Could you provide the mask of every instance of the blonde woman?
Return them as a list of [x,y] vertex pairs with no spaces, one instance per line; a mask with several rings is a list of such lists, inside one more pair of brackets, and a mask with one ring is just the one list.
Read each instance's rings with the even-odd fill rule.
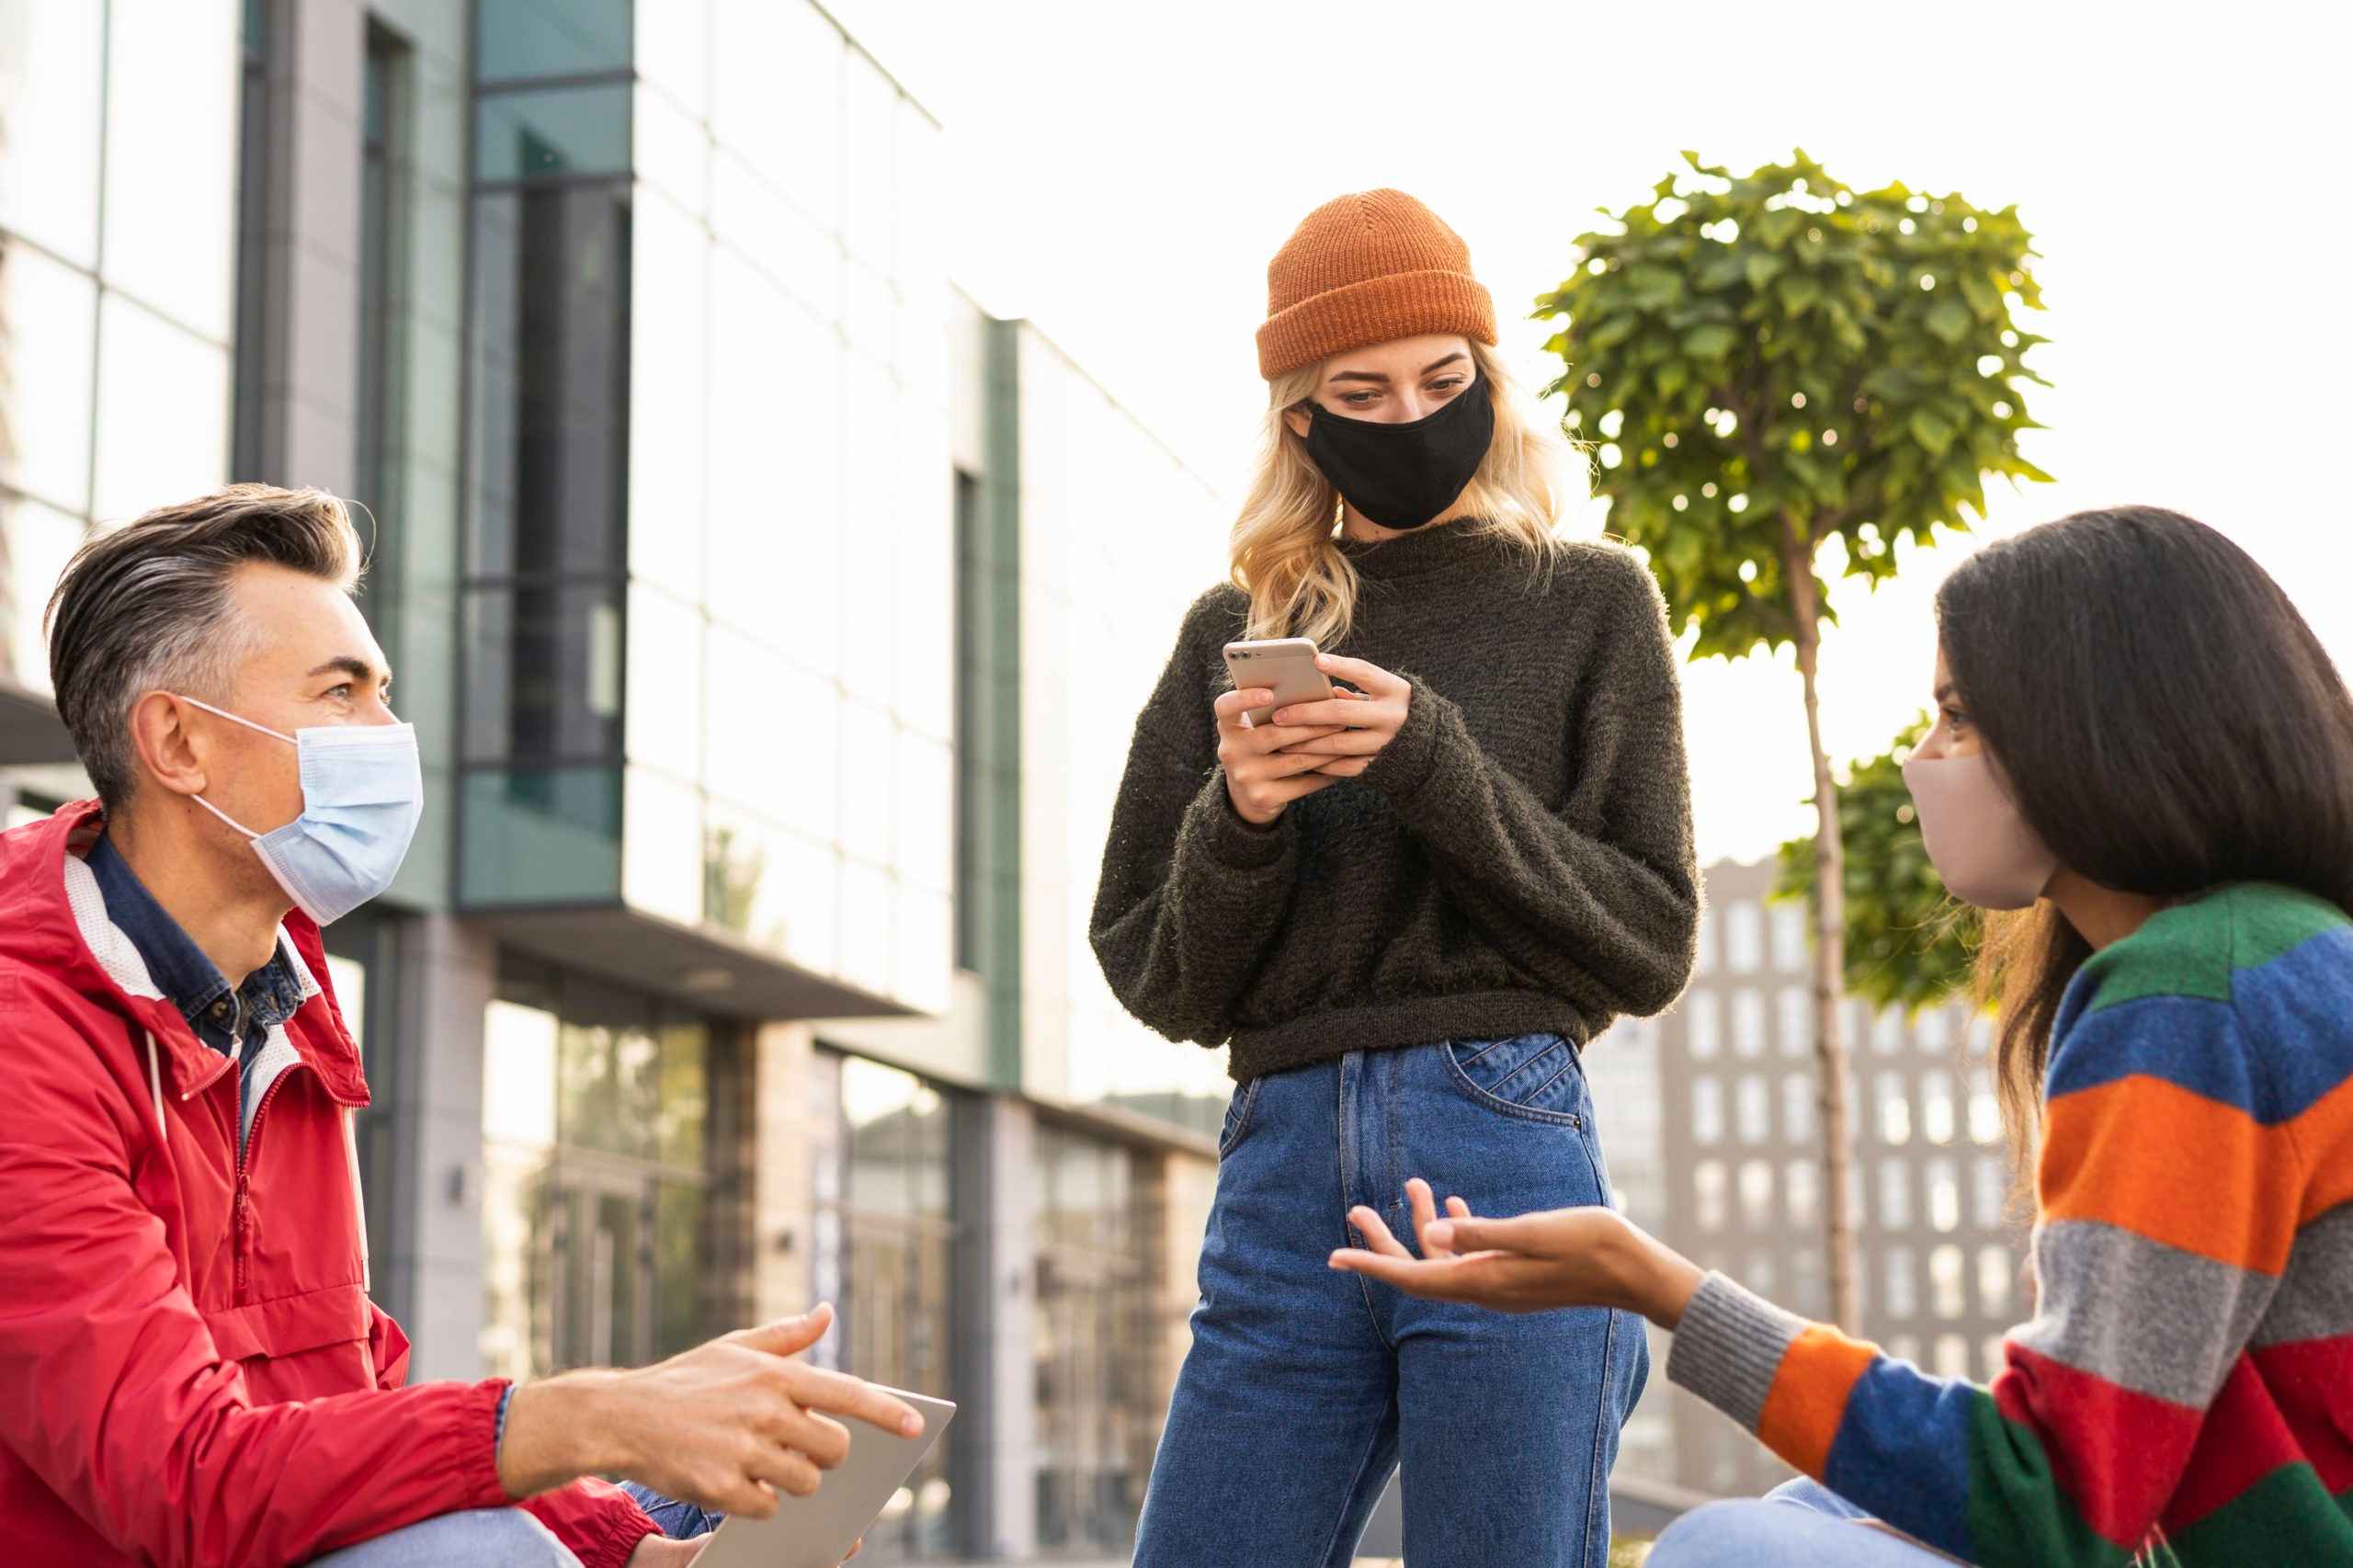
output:
[[[1662,1009],[1688,978],[1698,906],[1676,663],[1654,580],[1622,550],[1555,539],[1557,439],[1524,407],[1497,364],[1493,307],[1457,235],[1412,197],[1378,190],[1342,198],[1313,212],[1273,260],[1259,357],[1272,392],[1266,450],[1233,539],[1233,579],[1198,600],[1137,726],[1106,853],[1092,935],[1111,986],[1134,1015],[1169,1037],[1230,1047],[1233,1079],[1193,1332],[1144,1507],[1136,1562],[1146,1568],[1347,1564],[1372,1506],[1403,1459],[1407,1556],[1419,1568],[1601,1563],[1608,1543],[1607,1475],[1648,1366],[1640,1320],[1597,1307],[1514,1320],[1414,1298],[1326,1268],[1358,1204],[1401,1221],[1406,1175],[1419,1172],[1503,1211],[1608,1202],[1608,1185],[1578,1051],[1618,1015]],[[1313,637],[1343,696],[1288,709],[1229,686],[1222,649],[1232,640]]]

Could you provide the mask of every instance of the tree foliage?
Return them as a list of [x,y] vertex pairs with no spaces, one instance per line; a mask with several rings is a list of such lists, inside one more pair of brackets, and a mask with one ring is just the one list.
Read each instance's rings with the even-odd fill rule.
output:
[[[1901,767],[1929,729],[1930,720],[1925,714],[1898,734],[1887,754],[1853,764],[1837,794],[1845,848],[1846,989],[1877,1006],[1897,1006],[1913,1012],[1943,1002],[1965,983],[1974,957],[1978,924],[1972,913],[1953,902],[1928,858]],[[1780,845],[1775,898],[1815,900],[1814,839],[1810,834]]]
[[1880,581],[1896,571],[1898,540],[1927,541],[1937,527],[1966,527],[1963,507],[1983,514],[1984,474],[2047,479],[2018,452],[2018,434],[2031,427],[2022,386],[2042,381],[2024,362],[2040,338],[2016,324],[2014,310],[2040,305],[2029,234],[2013,208],[1981,210],[1957,195],[1927,196],[1901,186],[1854,193],[1802,153],[1740,177],[1685,153],[1688,168],[1660,180],[1651,199],[1578,241],[1583,262],[1536,312],[1563,323],[1549,345],[1569,366],[1550,390],[1566,392],[1570,430],[1597,446],[1597,492],[1608,497],[1610,530],[1648,553],[1679,632],[1697,628],[1695,656],[1738,656],[1795,637],[1783,528],[1794,528],[1803,556],[1834,537],[1842,540],[1845,574]]

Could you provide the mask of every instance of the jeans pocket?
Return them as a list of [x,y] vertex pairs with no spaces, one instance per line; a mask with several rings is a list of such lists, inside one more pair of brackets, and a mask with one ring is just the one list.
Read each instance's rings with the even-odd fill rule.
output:
[[1558,1034],[1541,1032],[1498,1040],[1449,1040],[1443,1046],[1449,1074],[1457,1088],[1477,1103],[1507,1115],[1572,1127],[1584,1127],[1586,1086],[1575,1045]]
[[1254,1078],[1247,1083],[1238,1085],[1231,1096],[1218,1140],[1218,1156],[1221,1161],[1227,1157],[1248,1133],[1256,1097],[1264,1078]]

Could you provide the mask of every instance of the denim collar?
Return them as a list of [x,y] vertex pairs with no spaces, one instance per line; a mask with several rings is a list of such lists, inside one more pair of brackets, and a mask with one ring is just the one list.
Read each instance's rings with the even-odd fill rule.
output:
[[127,936],[145,964],[151,979],[206,1044],[231,1056],[238,1055],[240,1043],[288,1021],[301,1006],[305,991],[281,942],[269,961],[235,988],[144,887],[108,837],[102,835],[89,847],[84,860],[97,880],[109,921]]

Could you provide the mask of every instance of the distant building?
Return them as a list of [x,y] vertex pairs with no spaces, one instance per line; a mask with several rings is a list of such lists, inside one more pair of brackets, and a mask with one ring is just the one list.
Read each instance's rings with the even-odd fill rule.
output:
[[[1592,1046],[1586,1057],[1613,1184],[1626,1212],[1686,1255],[1808,1316],[1827,1313],[1824,1199],[1806,910],[1799,903],[1768,903],[1775,867],[1722,862],[1709,868],[1698,974],[1688,994],[1664,1017],[1623,1023]],[[1859,1283],[1867,1336],[1941,1375],[1988,1379],[1998,1365],[1999,1335],[2025,1316],[2021,1275],[2024,1233],[2008,1210],[2010,1176],[1988,1064],[1991,1024],[1955,1004],[1911,1018],[1844,1003],[1855,1076],[1849,1100],[1855,1133]],[[1708,1406],[1664,1382],[1665,1335],[1655,1336],[1653,1381],[1624,1437],[1620,1471],[1720,1495],[1761,1492],[1790,1474],[1767,1450]]]

